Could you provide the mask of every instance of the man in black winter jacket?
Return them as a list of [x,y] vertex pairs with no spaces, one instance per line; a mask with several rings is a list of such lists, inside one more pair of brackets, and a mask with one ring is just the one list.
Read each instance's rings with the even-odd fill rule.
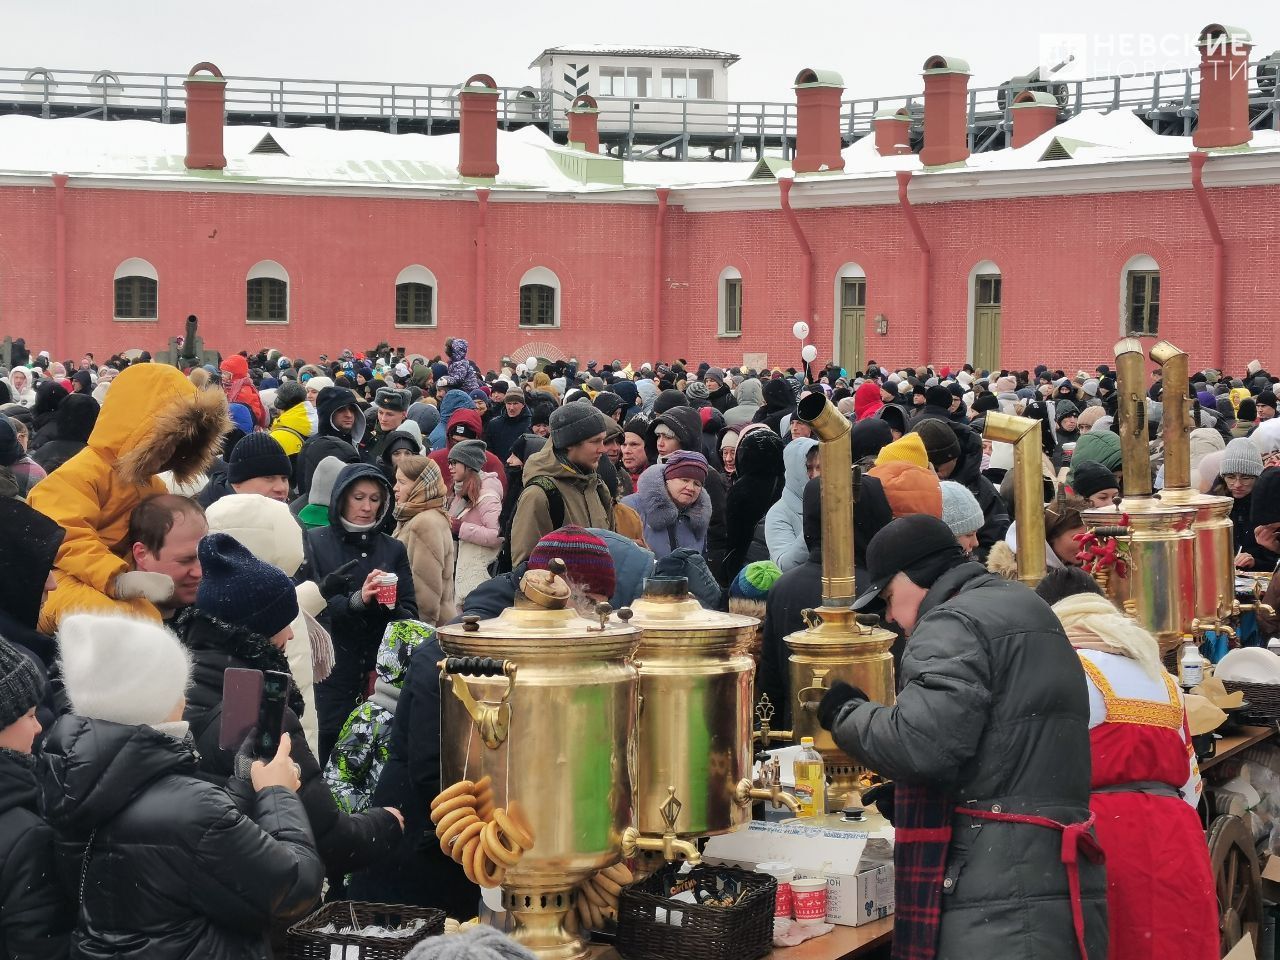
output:
[[[909,820],[936,808],[937,829],[952,828],[940,887],[936,955],[940,958],[1014,956],[1036,960],[1103,960],[1107,955],[1106,883],[1101,859],[1090,856],[1088,828],[1090,788],[1089,698],[1082,667],[1054,612],[1026,586],[989,574],[979,563],[966,561],[949,528],[937,518],[917,514],[893,521],[872,540],[867,552],[868,574],[855,610],[879,597],[886,601],[888,618],[908,634],[895,704],[879,704],[846,683],[834,683],[818,707],[818,719],[850,757],[887,778],[914,786]],[[897,871],[898,902],[920,904],[925,892],[911,871]],[[910,857],[910,847],[933,842],[922,836],[895,847],[895,857]],[[1081,897],[1073,903],[1068,880],[1070,869],[1078,869]],[[1075,918],[1082,920],[1085,943],[1077,944]],[[917,793],[934,799],[915,804]]]
[[316,397],[318,424],[316,432],[305,440],[298,456],[296,482],[298,495],[305,495],[309,490],[312,476],[316,467],[327,456],[337,456],[346,463],[365,460],[364,438],[366,431],[366,417],[352,391],[343,387],[332,386],[323,388]]
[[[228,534],[212,534],[201,541],[200,558],[204,574],[195,606],[179,613],[172,626],[193,658],[193,675],[183,716],[190,724],[203,774],[224,785],[234,772],[235,751],[220,749],[219,740],[223,710],[223,681],[228,667],[289,672],[283,648],[298,609],[294,585],[281,571],[259,560]],[[291,685],[283,728],[292,739],[292,758],[300,769],[301,788],[298,792],[315,837],[317,849],[331,878],[374,863],[389,854],[401,834],[400,812],[380,808],[357,814],[347,814],[337,807],[323,777],[322,770],[297,718],[304,708],[296,687]]]
[[513,390],[506,394],[501,409],[495,411],[485,427],[484,438],[489,450],[497,459],[505,464],[517,439],[524,434],[531,431],[532,417],[524,396],[519,390]]
[[68,935],[74,923],[74,911],[60,884],[54,868],[53,832],[39,814],[32,745],[42,728],[34,713],[42,694],[43,679],[33,660],[12,645],[0,639],[0,957],[29,960],[64,960],[68,954]]

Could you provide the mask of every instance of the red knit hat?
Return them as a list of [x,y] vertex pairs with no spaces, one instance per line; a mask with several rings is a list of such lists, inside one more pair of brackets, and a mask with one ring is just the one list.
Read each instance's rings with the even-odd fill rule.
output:
[[709,466],[704,456],[700,453],[681,450],[677,451],[668,458],[663,470],[663,480],[682,479],[693,479],[705,484],[708,474]]
[[527,564],[528,569],[547,569],[551,559],[559,558],[566,564],[568,580],[592,594],[608,598],[613,596],[616,588],[616,578],[613,560],[605,541],[581,526],[566,525],[540,538],[530,554]]

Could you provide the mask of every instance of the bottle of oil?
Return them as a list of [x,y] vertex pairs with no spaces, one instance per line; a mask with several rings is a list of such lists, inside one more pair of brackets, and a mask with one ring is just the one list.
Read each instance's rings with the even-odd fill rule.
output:
[[822,757],[815,749],[813,738],[804,736],[801,741],[802,751],[793,763],[793,772],[796,796],[799,803],[799,817],[810,817],[826,815],[825,766]]

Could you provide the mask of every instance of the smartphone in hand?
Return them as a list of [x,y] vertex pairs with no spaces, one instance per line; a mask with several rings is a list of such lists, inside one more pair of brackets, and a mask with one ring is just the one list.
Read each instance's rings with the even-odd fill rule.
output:
[[255,669],[229,668],[224,671],[222,713],[218,744],[221,750],[238,751],[258,723],[264,688],[264,673]]
[[257,730],[254,742],[253,754],[256,758],[269,760],[275,756],[280,744],[280,739],[283,732],[284,716],[290,684],[290,674],[279,671],[266,671],[263,675],[262,693],[256,721]]

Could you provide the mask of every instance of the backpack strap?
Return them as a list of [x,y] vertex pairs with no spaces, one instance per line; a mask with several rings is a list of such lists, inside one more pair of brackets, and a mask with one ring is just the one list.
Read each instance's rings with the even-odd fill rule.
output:
[[529,481],[529,485],[534,486],[542,490],[546,497],[553,530],[559,529],[564,523],[565,507],[563,497],[554,481],[550,477],[538,476]]

